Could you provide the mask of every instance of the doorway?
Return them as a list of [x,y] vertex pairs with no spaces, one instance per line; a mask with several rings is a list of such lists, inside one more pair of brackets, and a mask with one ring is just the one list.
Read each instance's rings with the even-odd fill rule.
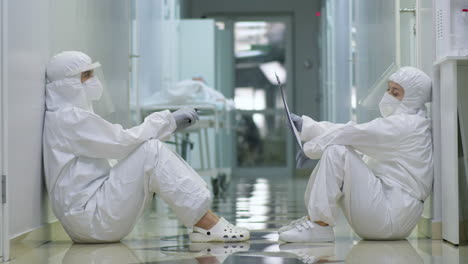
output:
[[227,94],[233,97],[236,107],[233,116],[235,130],[232,134],[233,149],[232,164],[234,175],[277,176],[291,175],[293,171],[292,160],[292,137],[285,120],[285,113],[275,77],[276,72],[287,90],[288,103],[292,104],[293,93],[292,74],[292,36],[291,19],[287,16],[267,16],[255,17],[233,16],[225,16],[213,17],[216,21],[218,26],[231,33],[231,41],[230,46],[233,59],[225,62],[231,64],[231,80],[230,90]]

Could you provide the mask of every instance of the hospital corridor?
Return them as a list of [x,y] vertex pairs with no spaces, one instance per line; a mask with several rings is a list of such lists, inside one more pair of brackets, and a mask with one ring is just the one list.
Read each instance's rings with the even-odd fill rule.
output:
[[240,263],[456,263],[468,263],[468,45],[468,0],[50,0],[0,0],[0,263],[60,263],[192,263],[203,264]]

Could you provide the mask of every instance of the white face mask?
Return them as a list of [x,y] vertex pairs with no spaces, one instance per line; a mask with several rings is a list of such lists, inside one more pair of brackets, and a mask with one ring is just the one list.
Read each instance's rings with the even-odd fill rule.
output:
[[99,79],[95,76],[94,76],[83,83],[88,100],[92,100],[91,101],[100,99],[103,91],[103,88],[101,83]]
[[402,102],[393,96],[387,93],[385,93],[382,99],[379,104],[379,106],[380,112],[383,117],[386,117],[394,113],[400,106]]

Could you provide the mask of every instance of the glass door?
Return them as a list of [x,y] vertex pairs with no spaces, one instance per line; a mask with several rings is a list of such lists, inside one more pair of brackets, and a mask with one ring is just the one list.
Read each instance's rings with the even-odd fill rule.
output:
[[289,17],[270,16],[266,17],[242,17],[226,16],[216,18],[217,22],[222,24],[232,32],[233,50],[232,56],[233,78],[232,93],[236,108],[234,112],[235,128],[233,135],[234,154],[233,161],[234,175],[253,175],[258,176],[291,175],[293,171],[292,162],[292,137],[285,120],[285,113],[277,83],[275,73],[279,76],[287,92],[288,100],[291,109],[294,109],[293,100],[291,70],[292,60],[291,41],[291,25]]

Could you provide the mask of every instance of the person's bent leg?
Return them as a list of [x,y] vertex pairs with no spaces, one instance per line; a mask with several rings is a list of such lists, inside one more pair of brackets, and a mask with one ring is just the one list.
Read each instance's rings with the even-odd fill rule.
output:
[[[161,198],[167,202],[178,218],[185,226],[206,230],[232,230],[238,233],[243,233],[244,240],[250,236],[247,230],[240,231],[223,218],[219,219],[216,215],[209,210],[211,202],[210,193],[203,180],[187,163],[158,140],[149,140],[138,148],[125,159],[112,168],[107,179],[98,190],[92,199],[88,202],[87,207],[94,208],[92,218],[87,229],[92,229],[91,234],[81,234],[79,242],[94,243],[119,241],[131,231],[149,199],[151,193],[156,192]],[[226,241],[218,238],[223,234],[218,234],[217,240]],[[212,241],[212,237],[204,240]]]
[[357,234],[364,238],[383,239],[391,237],[394,235],[391,213],[392,203],[387,188],[378,177],[377,178],[368,166],[356,152],[351,147],[336,145],[327,148],[317,169],[314,182],[310,182],[310,188],[305,197],[309,215],[311,220],[324,222],[332,226],[336,225],[336,221],[338,213],[338,207],[342,209],[345,216],[351,226]]
[[[358,174],[359,177],[345,177],[343,188],[343,198],[340,203],[343,212],[354,231],[361,237],[365,239],[378,240],[396,240],[406,238],[419,221],[423,208],[423,204],[418,200],[412,197],[398,186],[391,186],[384,183],[370,171],[366,164],[354,162],[345,167],[345,170],[356,171],[364,171],[365,173]],[[349,159],[354,160],[360,159],[355,152],[350,152]]]
[[342,196],[342,188],[345,175],[345,166],[348,149],[344,146],[338,145],[333,145],[326,148],[319,162],[313,172],[309,180],[305,194],[305,202],[308,214],[311,220],[335,226],[339,208],[337,202]]
[[156,165],[150,175],[150,191],[156,192],[164,200],[168,203],[180,221],[187,227],[192,227],[193,231],[189,235],[192,242],[209,242],[213,241],[230,242],[244,241],[250,239],[250,234],[248,230],[234,226],[223,218],[219,218],[209,210],[211,203],[211,196],[206,184],[203,180],[180,156],[173,152],[163,144],[158,141],[151,141],[152,149],[157,149],[157,156],[155,152]]
[[[288,234],[282,234],[284,239],[293,241],[302,240],[301,242],[315,241],[326,238],[331,239],[332,227],[336,225],[339,208],[343,207],[345,215],[352,226],[355,221],[352,216],[358,215],[368,219],[377,221],[368,224],[374,229],[380,224],[385,217],[388,206],[385,202],[385,197],[382,191],[382,184],[374,175],[357,153],[350,147],[338,145],[331,145],[325,150],[320,161],[312,173],[305,194],[305,201],[309,217],[305,217],[293,226],[299,226],[296,230],[291,228],[287,229]],[[360,197],[359,207],[353,212],[354,209],[346,210],[351,207],[349,201],[352,192],[359,193]],[[342,206],[345,202],[347,206]],[[372,215],[377,213],[377,217]],[[357,202],[353,201],[353,205]],[[303,229],[307,231],[299,230]]]
[[374,174],[368,166],[354,150],[347,148],[346,157],[346,162],[344,166],[345,175],[343,181],[343,199],[339,202],[344,215],[355,232],[363,238],[382,236],[391,236],[392,232],[392,225],[390,215],[391,204],[384,189],[384,185],[380,179],[374,175]]
[[149,177],[149,188],[150,192],[154,192],[162,198],[167,203],[174,212],[179,220],[187,227],[192,227],[204,217],[209,211],[211,204],[211,196],[206,184],[202,178],[179,156],[158,140],[150,140],[146,145],[148,156],[148,169],[145,170]]
[[149,175],[148,171],[154,166],[154,160],[149,159],[148,143],[144,143],[127,157],[119,162],[111,169],[107,178],[89,201],[86,206],[95,208],[91,223],[88,224],[93,231],[89,238],[81,242],[114,242],[120,240],[131,232],[150,197],[149,184]]
[[87,242],[94,243],[119,241],[131,231],[149,199],[150,193],[157,192],[171,207],[181,222],[185,225],[191,227],[203,218],[205,225],[214,225],[212,214],[209,210],[211,201],[210,194],[203,180],[180,158],[159,141],[155,140],[149,140],[140,146],[126,158],[118,162],[111,170],[107,179],[85,206],[95,208],[90,224],[91,234],[81,234],[79,242]]
[[280,234],[280,240],[287,242],[323,242],[334,241],[334,236],[332,226],[335,225],[338,212],[337,200],[342,196],[341,187],[343,182],[345,157],[346,148],[342,146],[330,146],[324,152],[320,161],[315,168],[310,177],[305,194],[305,203],[309,215],[294,221],[289,225],[279,230]]

